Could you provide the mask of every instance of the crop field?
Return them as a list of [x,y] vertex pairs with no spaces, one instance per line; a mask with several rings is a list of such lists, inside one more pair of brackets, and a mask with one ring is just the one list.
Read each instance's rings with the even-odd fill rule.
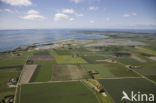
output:
[[156,69],[155,71],[156,67],[156,64],[154,63],[146,63],[148,64],[142,64],[137,66],[139,67],[135,69],[136,71],[144,75],[156,75]]
[[11,78],[18,77],[20,75],[21,69],[11,68],[7,69],[7,68],[3,69],[0,69],[0,98],[2,98],[7,95],[14,95],[15,89],[16,88],[8,88],[7,84],[6,84]]
[[128,57],[119,57],[114,59],[121,63],[128,65],[133,64],[140,64],[142,62],[140,62],[135,59]]
[[138,75],[132,71],[129,70],[125,67],[119,64],[85,64],[84,67],[88,70],[86,71],[96,70],[96,71],[100,73],[93,76],[96,78],[105,78],[120,77],[137,77]]
[[53,63],[53,60],[36,60],[35,59],[34,64],[44,64],[42,65],[51,64]]
[[71,55],[73,53],[79,53],[77,54],[81,53],[88,52],[88,50],[84,48],[72,48],[70,49],[65,48],[61,49],[56,49],[55,52],[59,55]]
[[89,63],[95,63],[93,64],[98,63],[109,63],[103,60],[108,59],[108,56],[99,56],[95,55],[91,55],[89,56],[83,56],[84,59]]
[[116,77],[138,77],[138,75],[132,71],[128,70],[125,66],[118,64],[103,64],[103,67],[107,69]]
[[57,81],[58,81],[62,80],[60,81],[65,80],[71,80],[84,79],[89,78],[89,76],[86,70],[78,65],[54,65],[53,74],[52,80]]
[[2,59],[0,59],[0,66],[4,66],[15,65],[21,65],[22,64],[23,65],[26,61],[27,57],[23,56],[18,57],[20,56],[9,56],[7,57],[6,57]]
[[46,82],[51,80],[52,74],[52,65],[50,64],[46,64],[48,65],[41,65],[38,72],[36,76],[35,82]]
[[50,55],[49,51],[47,50],[39,50],[41,51],[36,51],[34,52],[34,56],[43,56],[41,55],[46,56]]
[[51,102],[56,103],[98,103],[98,101],[95,95],[87,88],[80,82],[60,82],[56,83],[52,83],[36,84],[30,84],[22,85],[21,87],[21,91],[17,93],[17,98],[16,103],[53,103]]
[[94,74],[94,78],[106,78],[109,77],[107,78],[114,77],[114,75],[108,70],[110,69],[104,68],[105,67],[101,64],[85,64],[84,66],[87,70],[88,72],[93,70],[97,70],[96,71],[100,73],[95,75]]
[[51,50],[50,48],[49,52],[51,56],[57,56],[57,54],[55,50]]
[[87,63],[85,60],[80,57],[73,57],[69,55],[68,56],[66,55],[62,56],[55,56],[55,61],[56,59],[57,64],[74,64]]
[[51,56],[33,56],[32,55],[31,60],[35,61],[33,60],[39,60],[37,61],[42,60],[52,60],[54,58]]
[[156,82],[156,75],[146,75],[146,77]]
[[146,63],[148,64],[142,64],[137,66],[139,67],[135,69],[136,71],[146,76],[150,79],[156,81],[156,64],[154,63]]
[[150,49],[139,46],[134,47],[139,50],[141,52],[149,54],[154,55],[156,56],[156,51],[150,50]]
[[53,52],[56,52],[57,55],[70,55],[71,53],[72,52],[68,49],[57,49]]
[[[100,79],[98,80],[102,85],[104,88],[110,95],[115,102],[116,103],[121,103],[121,99],[123,95],[122,93],[124,90],[127,94],[131,95],[130,94],[132,90],[135,93],[139,93],[137,92],[149,94],[153,93],[151,94],[156,94],[156,85],[148,81],[143,78],[128,78],[126,79]],[[123,100],[123,102],[128,103],[129,103],[129,101]],[[148,103],[146,102],[140,102],[143,103]],[[135,103],[139,103],[137,102],[132,102]]]

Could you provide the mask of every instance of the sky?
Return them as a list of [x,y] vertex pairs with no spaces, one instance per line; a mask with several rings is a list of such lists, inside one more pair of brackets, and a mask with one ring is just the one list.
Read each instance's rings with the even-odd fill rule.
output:
[[117,28],[136,29],[156,29],[156,0],[0,0],[0,29],[40,29],[45,28],[49,29],[62,28],[101,28],[103,29],[112,28],[119,29]]

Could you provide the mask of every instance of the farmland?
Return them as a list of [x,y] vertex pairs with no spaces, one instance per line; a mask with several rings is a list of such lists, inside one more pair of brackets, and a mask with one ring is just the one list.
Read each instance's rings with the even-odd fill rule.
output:
[[[99,79],[99,81],[105,89],[108,92],[115,102],[116,103],[120,103],[121,101],[121,97],[123,96],[122,92],[124,91],[129,94],[132,92],[130,91],[134,91],[135,93],[139,92],[148,94],[150,93],[151,95],[151,93],[155,94],[156,92],[156,85],[151,83],[151,82],[148,81],[143,78],[127,78],[123,79]],[[141,103],[145,103],[147,102],[143,102]],[[129,101],[124,101],[127,102]],[[138,102],[133,102],[136,103]]]
[[11,78],[18,77],[19,77],[21,70],[20,68],[3,68],[5,69],[0,69],[0,98],[2,99],[4,96],[9,95],[14,95],[15,91],[15,88],[9,88],[7,84]]
[[76,64],[83,63],[87,63],[85,60],[80,57],[74,57],[65,55],[63,56],[55,56],[56,62],[59,64]]
[[152,50],[138,46],[136,46],[136,50],[137,49],[142,52],[145,53],[149,54],[154,55],[156,56],[156,52]]
[[88,71],[95,70],[100,73],[96,75],[94,75],[96,79],[97,78],[106,78],[121,77],[135,77],[139,76],[135,73],[129,70],[125,67],[119,64],[88,64],[84,65],[85,67]]
[[52,100],[55,103],[88,103],[98,103],[98,101],[94,94],[80,82],[57,82],[59,83],[54,83],[36,84],[31,84],[23,85],[21,86],[21,90],[20,94],[21,96],[19,99],[17,96],[17,100],[16,103],[34,103],[34,101],[38,103],[51,103]]
[[54,81],[59,80],[73,80],[77,79],[75,80],[80,79],[85,79],[89,78],[89,76],[87,72],[88,71],[84,71],[86,70],[82,68],[78,65],[55,65],[54,67],[52,80],[56,80]]
[[88,71],[96,70],[96,71],[100,73],[96,75],[93,76],[96,78],[101,78],[114,77],[114,76],[108,69],[104,68],[102,64],[86,64],[85,67],[87,70]]
[[37,74],[36,79],[35,77],[35,82],[46,82],[50,80],[51,80],[52,74],[52,65],[50,64],[46,65],[41,65]]
[[0,66],[4,66],[13,65],[23,65],[26,61],[27,57],[25,56],[20,56],[22,57],[16,56],[6,56],[6,57],[0,60]]
[[[49,42],[46,43],[40,47],[40,44],[35,45],[35,44],[22,47],[13,51],[5,52],[0,53],[0,95],[1,101],[7,96],[11,95],[15,96],[15,103],[52,103],[50,102],[59,103],[121,103],[122,91],[124,90],[129,96],[129,92],[133,90],[135,92],[139,91],[142,93],[155,93],[156,75],[156,61],[152,58],[156,58],[155,53],[156,47],[154,44],[155,40],[150,41],[146,39],[155,38],[155,35],[150,34],[148,35],[132,33],[100,32],[101,31],[91,32],[86,33],[92,35],[92,33],[109,36],[109,38],[91,39],[75,39],[58,41],[48,44]],[[10,88],[6,85],[9,80],[14,77],[17,77],[19,80],[17,84]],[[87,31],[83,31],[84,35]],[[20,82],[23,78],[24,82]],[[28,68],[25,71],[25,66]],[[127,103],[128,101],[124,101]]]

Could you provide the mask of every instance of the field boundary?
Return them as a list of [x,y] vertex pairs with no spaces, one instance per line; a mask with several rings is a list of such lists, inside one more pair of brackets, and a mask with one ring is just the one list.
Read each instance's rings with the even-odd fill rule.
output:
[[[138,75],[143,78],[156,85],[156,82],[152,80],[147,78],[147,77],[133,69],[131,69],[132,71]],[[122,65],[125,65],[121,63],[119,63]],[[125,68],[130,69],[128,67]]]
[[150,79],[149,79],[145,76],[135,70],[132,71],[136,73],[139,75],[143,78],[152,83],[156,85],[156,82]]
[[56,64],[52,64],[52,70],[50,82],[51,81],[53,80],[53,75],[54,65]]
[[138,78],[144,78],[142,77],[115,77],[111,78],[97,78],[97,80],[100,79],[125,79]]
[[97,99],[99,103],[103,103],[101,101],[95,92],[94,92],[87,86],[86,85],[83,81],[80,81],[86,88],[94,94]]
[[[16,103],[16,99],[17,93],[18,89],[17,91],[19,84],[20,86],[20,82],[19,82],[23,73],[23,67],[19,77],[17,84],[16,91],[15,89],[15,94],[13,103]],[[30,58],[29,57],[28,55],[26,61]],[[23,66],[27,63],[25,61],[25,64]]]
[[72,82],[81,81],[79,80],[68,80],[64,81],[54,81],[42,82],[37,82],[25,83],[21,84],[24,85],[26,85],[29,84],[27,85],[32,84],[40,84],[49,83],[53,83],[66,82]]

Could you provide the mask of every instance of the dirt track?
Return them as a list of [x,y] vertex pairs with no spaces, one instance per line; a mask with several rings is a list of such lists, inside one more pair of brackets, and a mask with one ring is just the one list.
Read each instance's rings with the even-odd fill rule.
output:
[[140,58],[133,54],[131,57],[134,59],[135,59],[140,62],[143,63],[147,62],[146,61]]
[[24,65],[23,69],[19,83],[24,84],[29,82],[31,78],[31,76],[32,76],[34,72],[37,67],[37,65],[35,64],[31,65]]

